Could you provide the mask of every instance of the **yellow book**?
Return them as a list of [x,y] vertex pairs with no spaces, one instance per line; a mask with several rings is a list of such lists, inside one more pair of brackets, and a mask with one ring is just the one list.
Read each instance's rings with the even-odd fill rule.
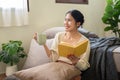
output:
[[67,57],[67,55],[72,54],[73,54],[78,57],[86,51],[88,43],[88,40],[85,40],[81,42],[77,45],[73,46],[67,43],[63,43],[65,42],[59,44],[58,47],[59,56]]

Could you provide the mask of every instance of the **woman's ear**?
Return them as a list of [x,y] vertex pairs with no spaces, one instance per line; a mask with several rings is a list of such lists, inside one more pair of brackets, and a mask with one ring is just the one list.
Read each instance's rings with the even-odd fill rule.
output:
[[77,22],[77,27],[79,27],[81,23],[79,22]]

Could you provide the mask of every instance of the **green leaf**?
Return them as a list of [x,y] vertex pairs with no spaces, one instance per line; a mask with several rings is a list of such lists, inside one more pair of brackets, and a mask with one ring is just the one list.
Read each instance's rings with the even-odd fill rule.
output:
[[107,4],[113,4],[113,1],[111,0],[106,0],[107,2]]
[[24,48],[20,45],[22,45],[22,41],[17,41],[11,40],[7,43],[3,43],[2,46],[2,51],[0,53],[0,61],[1,61],[7,64],[14,65],[12,64],[17,64],[20,60],[20,58],[22,58],[26,57],[26,55],[24,51]]
[[113,11],[112,13],[113,9],[112,5],[108,4],[105,9],[106,12],[110,14],[113,14]]
[[104,28],[104,31],[108,31],[114,29],[112,27],[108,26]]
[[107,24],[108,26],[107,25],[104,29],[104,31],[109,31],[110,30],[114,33],[116,34],[114,35],[118,35],[120,38],[120,32],[118,24],[120,23],[120,16],[119,18],[120,14],[120,0],[106,0],[107,4],[105,8],[105,10],[104,14],[102,18],[103,23]]

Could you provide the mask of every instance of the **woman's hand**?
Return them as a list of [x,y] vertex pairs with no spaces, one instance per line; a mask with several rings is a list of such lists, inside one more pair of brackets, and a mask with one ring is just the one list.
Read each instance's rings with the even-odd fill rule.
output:
[[81,59],[72,54],[68,55],[67,58],[71,60],[73,65],[74,65],[79,61],[77,60]]
[[35,33],[33,35],[33,40],[34,38],[37,42],[37,35],[39,34]]
[[37,34],[39,33],[34,33],[33,38],[34,39],[35,39],[38,44],[39,42],[39,45],[45,45],[46,43],[46,34],[42,33]]

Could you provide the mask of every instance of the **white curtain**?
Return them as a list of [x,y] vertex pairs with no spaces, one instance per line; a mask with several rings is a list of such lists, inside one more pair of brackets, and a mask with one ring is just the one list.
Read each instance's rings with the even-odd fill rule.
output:
[[29,25],[28,24],[28,10],[27,6],[28,8],[27,4],[27,0],[0,0],[0,26],[3,27],[19,26]]

